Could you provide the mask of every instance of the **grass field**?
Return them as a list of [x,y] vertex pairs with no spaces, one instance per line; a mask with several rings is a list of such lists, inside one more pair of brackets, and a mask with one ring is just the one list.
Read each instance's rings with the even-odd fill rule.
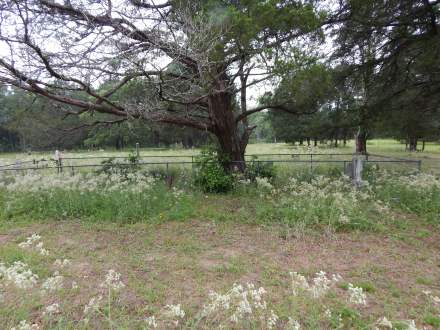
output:
[[[173,189],[150,177],[133,175],[128,183],[112,176],[60,176],[56,174],[0,177],[0,329],[198,329],[392,329],[440,329],[440,181],[438,176],[426,174],[408,175],[367,172],[368,184],[355,190],[349,182],[332,172],[311,177],[307,170],[281,180],[238,183],[233,191],[226,194],[207,194],[193,187],[189,178],[182,178]],[[440,155],[440,146],[428,144],[426,152],[413,155],[402,151],[404,147],[389,140],[375,141],[369,144],[370,153],[390,154],[400,157],[430,157],[433,170]],[[302,149],[281,144],[249,145],[248,153],[307,152]],[[144,155],[194,154],[197,150],[141,150]],[[8,154],[1,158],[8,160],[24,156]],[[342,153],[351,151],[352,146],[336,150]],[[321,149],[328,154],[335,149]],[[112,152],[102,152],[106,155],[117,155]]]
[[[440,173],[440,144],[434,143],[426,143],[425,152],[409,152],[404,150],[405,146],[397,141],[389,139],[377,139],[368,141],[368,152],[372,154],[386,155],[387,156],[422,161],[422,170],[429,172]],[[329,154],[349,154],[353,152],[354,148],[354,141],[350,140],[347,145],[335,148],[324,145],[320,145],[316,148],[309,148],[305,146],[293,146],[289,144],[281,143],[266,143],[250,144],[247,149],[247,155],[277,154],[289,154],[296,153],[300,154],[311,153],[323,154],[323,156],[315,156],[314,159],[328,159],[351,160],[349,155],[338,157],[334,156],[330,157],[324,155]],[[160,163],[165,162],[189,162],[194,160],[193,156],[198,155],[200,151],[199,149],[165,148],[145,148],[140,150],[140,154],[144,161],[149,163],[154,162]],[[126,158],[130,153],[134,155],[134,149],[122,151],[109,150],[87,151],[64,151],[62,155],[66,158],[80,158],[78,159],[65,159],[63,162],[64,166],[100,164],[102,160],[108,157],[119,157]],[[30,154],[26,153],[6,153],[0,154],[0,166],[9,164],[22,163],[20,166],[25,167],[34,167],[33,160],[38,160],[45,159],[46,161],[38,163],[40,167],[46,165],[53,166],[49,159],[53,157],[53,152],[34,152]],[[293,158],[287,155],[283,156],[272,155],[265,157],[258,157],[263,160],[290,160]],[[404,168],[417,167],[417,164],[397,165]],[[309,157],[302,157],[298,156],[293,160],[309,160]],[[92,157],[102,157],[97,159]],[[380,158],[373,158],[377,160]]]

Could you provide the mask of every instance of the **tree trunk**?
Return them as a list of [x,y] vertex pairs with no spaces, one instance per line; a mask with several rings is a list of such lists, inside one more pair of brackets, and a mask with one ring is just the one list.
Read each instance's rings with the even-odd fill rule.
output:
[[310,137],[305,138],[307,139],[307,146],[310,146],[311,142],[310,144]]
[[423,140],[422,143],[422,153],[425,149],[425,140]]
[[365,154],[367,151],[367,143],[366,145],[367,140],[367,136],[366,132],[360,129],[356,135],[355,137],[356,147],[356,153],[363,154]]
[[232,96],[227,93],[217,93],[209,98],[209,109],[214,122],[211,132],[217,137],[219,144],[222,153],[227,156],[230,162],[227,166],[229,170],[244,172],[246,166],[244,156],[250,133],[250,131],[243,128],[240,132],[240,123],[237,123],[235,119],[233,108]]
[[315,136],[314,141],[314,146],[317,147],[318,145],[318,140]]
[[418,141],[417,137],[410,137],[409,140],[409,151],[412,152],[417,151],[417,145]]

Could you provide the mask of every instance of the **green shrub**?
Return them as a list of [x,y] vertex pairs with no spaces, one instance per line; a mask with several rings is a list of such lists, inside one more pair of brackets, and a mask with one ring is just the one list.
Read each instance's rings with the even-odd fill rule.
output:
[[102,167],[95,171],[98,175],[103,174],[109,176],[115,174],[127,179],[130,173],[138,172],[139,168],[137,156],[130,154],[127,159],[128,163],[121,164],[116,161],[115,158],[110,158],[105,160],[101,162]]
[[212,149],[203,149],[201,155],[196,158],[196,164],[197,170],[195,174],[195,184],[200,187],[201,187],[204,192],[223,193],[232,190],[234,183],[233,175],[225,169],[225,165],[227,162],[226,158],[218,154],[218,152]]
[[432,175],[421,173],[416,175],[404,176],[385,176],[385,178],[379,177],[375,186],[377,198],[393,206],[412,213],[422,216],[427,220],[435,224],[440,224],[440,182],[438,178]]
[[275,177],[275,168],[272,162],[267,162],[258,161],[255,156],[254,156],[252,160],[246,164],[245,177],[251,181],[254,182],[257,177],[264,178],[271,180]]
[[425,323],[430,325],[436,329],[440,329],[440,317],[438,317],[434,315],[430,314],[426,314],[424,317],[424,321]]

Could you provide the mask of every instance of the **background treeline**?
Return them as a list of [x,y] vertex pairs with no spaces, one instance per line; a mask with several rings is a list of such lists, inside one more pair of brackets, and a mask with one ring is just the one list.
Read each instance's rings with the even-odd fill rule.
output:
[[[108,148],[116,149],[133,148],[137,142],[142,147],[167,147],[173,145],[179,145],[185,148],[190,148],[205,145],[208,141],[208,134],[198,131],[164,124],[148,123],[144,121],[134,120],[108,125],[103,124],[95,125],[96,120],[106,116],[99,114],[86,114],[79,116],[69,114],[74,110],[65,105],[61,105],[47,99],[29,94],[17,89],[2,88],[0,95],[0,152],[11,151],[46,150],[61,149],[85,149]],[[108,115],[107,120],[113,120]]]
[[[250,141],[284,142],[314,145],[324,141],[336,146],[356,137],[356,151],[365,153],[367,139],[382,137],[399,139],[411,151],[423,149],[424,141],[440,141],[440,1],[374,0],[341,0],[339,10],[327,24],[327,31],[321,35],[332,39],[332,48],[330,53],[300,51],[295,48],[283,49],[285,60],[276,62],[271,75],[278,78],[275,90],[260,97],[259,104],[281,105],[290,111],[275,111],[273,107],[249,117],[248,129],[254,128]],[[201,130],[137,120],[130,120],[111,125],[105,123],[115,122],[119,118],[85,109],[77,109],[9,87],[0,87],[0,151],[23,151],[31,149],[120,148],[133,147],[137,141],[144,147],[165,147],[176,143],[188,148],[208,144],[213,135]],[[128,105],[131,110],[146,116],[153,111],[145,100],[154,97],[156,91],[146,79],[140,78],[129,82],[110,97],[112,102]],[[85,94],[71,95],[76,89],[67,85],[53,85],[69,96],[79,99],[89,97]],[[106,92],[118,80],[110,80],[99,86],[99,92]],[[233,111],[237,111],[241,100],[236,96],[231,98]],[[176,75],[182,69],[175,64],[166,69]],[[167,109],[168,116],[185,108],[181,106]],[[192,122],[207,119],[197,112]],[[186,86],[173,85],[173,91],[177,93]]]
[[[65,149],[133,148],[137,142],[143,147],[159,147],[180,146],[186,148],[198,147],[211,142],[209,134],[188,128],[181,128],[176,126],[136,120],[109,125],[93,125],[98,118],[102,119],[104,115],[100,114],[76,116],[69,114],[72,109],[65,105],[61,105],[41,97],[37,97],[16,89],[2,88],[0,95],[0,151],[19,151]],[[277,111],[262,112],[251,117],[252,124],[257,126],[251,138],[251,142],[284,142],[315,146],[324,142],[336,148],[357,135],[362,107],[362,100],[349,92],[348,86],[337,86],[334,79],[328,77],[329,72],[309,70],[302,73],[303,78],[295,77],[304,100],[294,100],[301,104],[303,114],[294,116],[290,114]],[[394,107],[390,105],[381,111],[370,124],[367,138],[394,138],[406,144],[408,150],[422,150],[424,142],[440,141],[440,113],[437,107],[431,108],[424,107],[423,103],[405,103],[404,99]],[[291,91],[285,91],[282,86],[272,94],[263,96],[288,98]]]

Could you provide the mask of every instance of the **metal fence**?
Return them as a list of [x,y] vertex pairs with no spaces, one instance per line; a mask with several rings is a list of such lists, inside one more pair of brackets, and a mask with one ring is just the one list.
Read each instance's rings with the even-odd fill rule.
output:
[[[128,157],[119,156],[115,157],[103,156],[79,157],[66,157],[59,161],[49,158],[44,158],[21,161],[17,161],[9,164],[0,165],[0,172],[13,172],[36,171],[44,170],[49,171],[64,172],[68,171],[74,174],[79,171],[101,168],[106,165],[102,163],[111,159],[118,160],[117,166],[140,166],[146,168],[160,168],[168,173],[171,169],[176,167],[188,169],[193,169],[197,163],[197,155],[139,155],[134,162],[130,162]],[[346,172],[348,165],[352,163],[354,154],[349,153],[271,153],[267,154],[249,154],[245,156],[246,162],[230,162],[234,165],[245,165],[251,162],[258,165],[270,163],[280,168],[288,169],[297,168],[308,169],[311,171],[323,166],[339,168]],[[364,154],[363,159],[364,165],[368,165],[375,164],[383,168],[387,168],[415,170],[421,171],[422,167],[422,161],[418,160],[399,158],[389,156],[373,154]]]

